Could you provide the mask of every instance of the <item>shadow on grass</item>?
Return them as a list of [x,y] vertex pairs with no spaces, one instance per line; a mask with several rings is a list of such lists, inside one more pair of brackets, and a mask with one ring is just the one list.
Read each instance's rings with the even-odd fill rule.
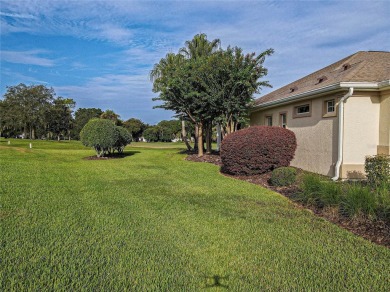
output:
[[210,277],[206,276],[204,277],[206,280],[205,287],[203,288],[211,288],[218,287],[228,289],[229,287],[230,286],[221,283],[221,280],[228,280],[228,276],[224,277],[222,277],[218,275],[214,275]]
[[122,153],[119,153],[109,154],[102,157],[97,157],[96,155],[83,158],[85,160],[104,160],[117,159],[124,158],[135,155],[136,154],[141,152],[139,151],[126,151]]

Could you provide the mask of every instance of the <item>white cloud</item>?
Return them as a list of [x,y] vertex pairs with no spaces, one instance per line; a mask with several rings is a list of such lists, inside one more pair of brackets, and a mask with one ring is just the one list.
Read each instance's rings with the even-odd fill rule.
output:
[[55,61],[51,59],[41,57],[37,56],[48,52],[41,50],[32,50],[28,51],[1,51],[1,61],[3,61],[11,63],[24,64],[42,66],[47,67],[51,67],[55,65]]
[[33,15],[25,14],[12,13],[8,13],[2,12],[0,10],[0,16],[3,16],[15,18],[30,19],[35,19],[35,17]]

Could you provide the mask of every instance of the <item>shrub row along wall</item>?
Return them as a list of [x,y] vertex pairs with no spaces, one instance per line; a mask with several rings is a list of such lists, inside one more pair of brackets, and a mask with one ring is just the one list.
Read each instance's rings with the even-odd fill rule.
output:
[[222,141],[220,154],[223,166],[220,171],[230,174],[247,175],[260,174],[265,173],[282,166],[288,166],[293,158],[297,145],[295,135],[292,131],[280,127],[258,126],[254,126],[233,133],[229,135]]

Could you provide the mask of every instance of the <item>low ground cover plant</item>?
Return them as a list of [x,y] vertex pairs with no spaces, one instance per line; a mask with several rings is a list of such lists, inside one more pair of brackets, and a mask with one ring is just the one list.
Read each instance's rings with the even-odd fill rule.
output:
[[272,173],[270,181],[271,181],[272,185],[277,186],[289,186],[295,183],[296,181],[297,172],[295,168],[291,167],[281,167],[276,169],[272,172]]
[[230,134],[222,141],[220,154],[222,162],[221,172],[236,175],[250,175],[266,173],[280,167],[285,167],[289,165],[294,156],[296,148],[296,140],[295,135],[292,131],[280,127],[258,126],[253,126]]
[[334,182],[327,178],[316,174],[306,174],[303,178],[300,187],[301,191],[294,198],[305,204],[313,205],[318,208],[331,207],[338,207],[340,214],[353,219],[364,217],[373,220],[382,220],[390,223],[390,184],[381,184],[378,188],[373,188],[364,181],[348,182]]

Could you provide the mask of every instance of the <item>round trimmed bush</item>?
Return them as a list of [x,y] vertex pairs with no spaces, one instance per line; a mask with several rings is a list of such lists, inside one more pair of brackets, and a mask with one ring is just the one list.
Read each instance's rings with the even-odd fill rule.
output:
[[280,127],[258,126],[253,126],[230,134],[222,141],[220,154],[222,162],[222,166],[221,171],[229,174],[246,175],[262,174],[273,170],[279,167],[289,166],[290,163],[294,156],[296,148],[296,141],[295,134],[290,130]]
[[271,177],[271,181],[272,185],[277,186],[289,186],[295,183],[296,182],[296,178],[297,172],[295,168],[291,167],[281,167],[273,170]]
[[116,125],[110,120],[104,119],[91,119],[83,128],[80,133],[80,139],[83,145],[94,148],[96,152],[98,157],[103,156],[111,151],[117,141],[119,137],[119,132]]
[[130,144],[132,139],[131,135],[127,129],[123,127],[119,126],[116,127],[116,128],[118,132],[118,138],[114,146],[114,149],[118,151],[118,153],[123,153],[123,151],[126,145]]

